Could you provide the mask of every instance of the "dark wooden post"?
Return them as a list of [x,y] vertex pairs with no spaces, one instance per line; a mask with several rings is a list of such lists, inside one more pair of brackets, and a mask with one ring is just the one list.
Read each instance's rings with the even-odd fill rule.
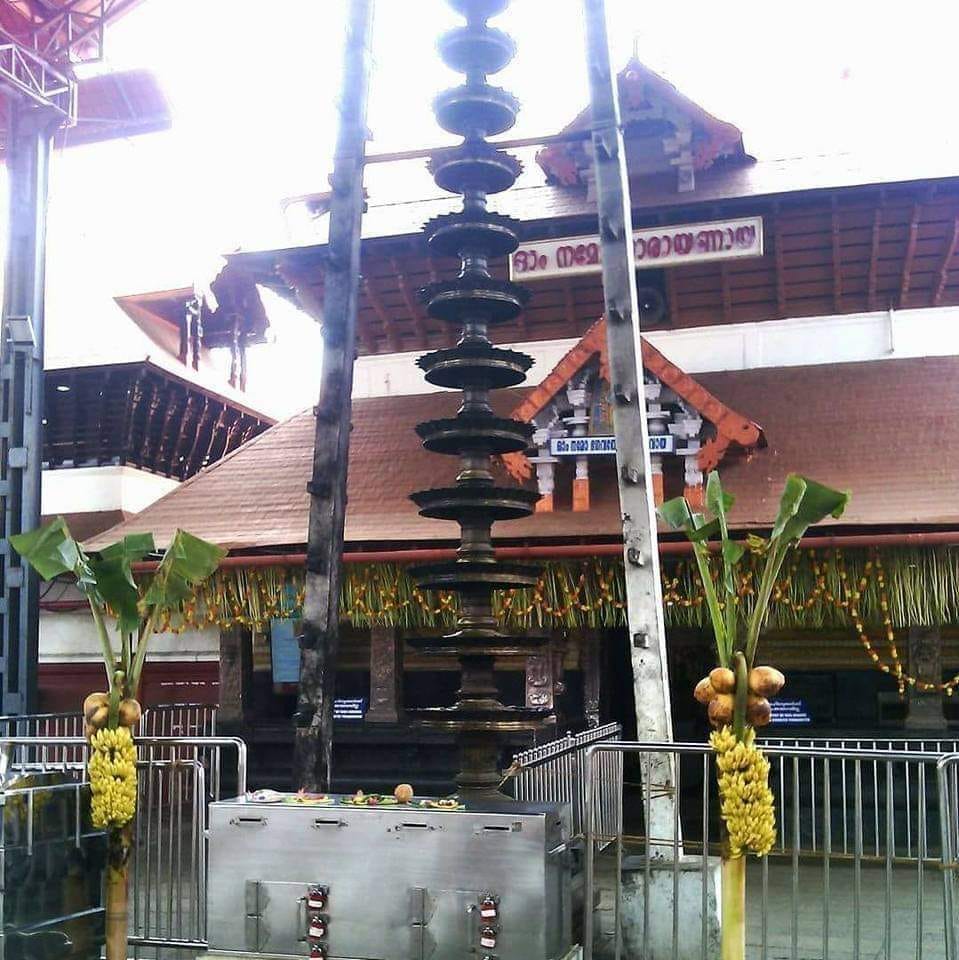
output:
[[317,407],[312,474],[308,487],[311,495],[298,703],[295,718],[294,779],[301,788],[310,791],[328,790],[332,775],[333,700],[339,637],[338,627],[341,555],[343,546],[352,388],[360,266],[361,222],[364,204],[363,179],[367,133],[366,122],[374,0],[351,0],[347,20],[339,127],[331,185],[329,238],[326,252],[323,315],[324,350],[322,359],[320,401]]
[[[920,683],[940,683],[942,678],[942,666],[941,662],[942,646],[940,632],[935,628],[910,627],[908,641],[908,657],[909,671]],[[929,691],[918,689],[918,685],[909,689],[909,708],[906,723],[907,728],[930,730],[944,729],[946,725],[943,709],[943,700],[941,691]]]
[[581,667],[583,682],[583,706],[584,716],[587,726],[591,728],[599,726],[601,717],[601,673],[600,638],[594,631],[588,631],[582,636],[581,653]]
[[403,710],[403,645],[394,628],[386,627],[373,627],[370,632],[370,692],[369,707],[365,718],[368,722],[396,724],[400,722]]
[[226,629],[221,629],[219,635],[219,692],[218,723],[222,728],[239,727],[244,723],[252,676],[252,645],[249,633],[244,627],[234,626]]

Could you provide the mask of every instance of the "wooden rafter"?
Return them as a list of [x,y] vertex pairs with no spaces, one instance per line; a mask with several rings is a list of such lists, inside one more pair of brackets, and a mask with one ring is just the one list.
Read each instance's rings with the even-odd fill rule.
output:
[[191,433],[195,435],[196,417],[196,409],[198,402],[198,396],[192,392],[187,395],[186,403],[180,420],[176,438],[171,446],[168,467],[168,474],[176,474],[182,478],[182,470],[180,458],[181,452],[189,440]]
[[949,267],[959,242],[959,216],[954,218],[951,233],[947,239],[947,243],[938,270],[932,300],[932,306],[939,306],[941,302],[949,276]]
[[669,313],[669,322],[672,327],[678,327],[680,314],[679,295],[675,280],[675,272],[671,269],[664,270],[667,306]]
[[204,397],[202,406],[196,419],[196,424],[193,433],[193,439],[184,461],[184,474],[191,475],[197,471],[201,465],[193,466],[203,432],[203,429],[207,422],[210,408],[210,401],[209,397]]
[[869,309],[878,309],[877,294],[878,262],[881,231],[882,208],[881,200],[874,210],[871,237],[871,249],[868,269],[867,292],[867,302]]
[[421,307],[409,286],[407,276],[400,266],[396,257],[390,257],[390,264],[405,305],[409,313],[417,335],[424,347],[428,347],[428,335],[424,324],[425,317]]
[[834,311],[838,314],[842,312],[842,272],[840,235],[841,231],[840,224],[840,214],[837,200],[834,194],[831,201],[831,241],[833,288],[833,301]]
[[142,467],[145,460],[149,460],[151,456],[151,438],[156,417],[160,407],[159,382],[154,376],[151,383],[150,397],[147,407],[147,414],[145,420],[142,441],[138,446],[135,461],[138,467]]
[[901,278],[899,301],[899,307],[903,308],[906,304],[910,288],[913,262],[918,238],[918,232],[921,213],[921,204],[917,202],[913,204],[908,228],[907,243]]
[[[166,466],[162,467],[165,456],[164,451],[169,449],[171,445],[169,441],[170,433],[170,427],[175,415],[179,413],[181,409],[180,390],[176,390],[176,397],[172,396],[173,390],[168,386],[168,392],[165,405],[165,411],[153,458],[154,468],[163,470],[169,476],[172,457],[167,458]],[[183,390],[183,398],[187,397],[187,392]]]
[[367,300],[379,319],[384,331],[384,335],[391,351],[398,353],[401,349],[400,339],[395,325],[392,321],[381,300],[377,291],[368,277],[362,276],[362,287]]
[[780,220],[780,206],[777,202],[774,207],[773,224],[773,236],[777,300],[777,312],[779,317],[785,317],[787,309],[785,278],[785,270],[783,244]]
[[732,315],[732,300],[729,276],[728,264],[724,261],[720,265],[720,274],[723,316],[724,323],[731,323]]

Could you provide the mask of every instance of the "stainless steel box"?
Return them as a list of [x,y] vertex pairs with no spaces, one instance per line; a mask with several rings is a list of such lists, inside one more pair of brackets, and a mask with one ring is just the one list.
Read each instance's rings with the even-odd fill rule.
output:
[[512,802],[454,811],[432,810],[401,806],[365,808],[258,803],[240,798],[211,804],[208,898],[208,939],[211,952],[279,957],[312,956],[338,960],[436,960],[470,958],[504,960],[558,960],[570,950],[570,880],[566,807]]

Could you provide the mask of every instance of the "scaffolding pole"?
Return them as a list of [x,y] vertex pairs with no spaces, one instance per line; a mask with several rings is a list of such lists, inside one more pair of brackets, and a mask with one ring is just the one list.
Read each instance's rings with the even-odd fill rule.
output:
[[331,789],[332,776],[333,703],[339,636],[339,594],[345,519],[352,388],[360,271],[361,221],[364,207],[363,180],[367,134],[366,118],[370,73],[374,0],[351,0],[348,10],[340,102],[340,120],[331,180],[332,196],[326,257],[322,326],[324,341],[319,402],[315,410],[315,437],[311,480],[308,485],[311,498],[307,547],[304,613],[300,639],[300,676],[294,739],[294,779],[300,788],[311,792]]
[[[632,239],[633,233],[629,182],[619,109],[617,79],[611,67],[604,0],[584,0],[587,34],[587,59],[592,112],[592,146],[597,198],[613,422],[616,439],[617,473],[623,528],[626,597],[638,739],[642,741],[671,741],[672,731],[663,609],[640,339],[640,320]],[[675,771],[671,757],[652,755],[643,768],[647,834],[655,840],[651,850],[660,857],[672,857],[680,841],[675,792]]]
[[3,314],[0,330],[0,571],[3,590],[0,605],[2,712],[9,715],[36,710],[36,676],[39,640],[39,577],[10,547],[9,536],[39,527],[41,512],[45,250],[49,168],[53,134],[63,117],[54,110],[11,95],[8,100],[10,119],[7,143],[8,196],[8,246],[5,269]]

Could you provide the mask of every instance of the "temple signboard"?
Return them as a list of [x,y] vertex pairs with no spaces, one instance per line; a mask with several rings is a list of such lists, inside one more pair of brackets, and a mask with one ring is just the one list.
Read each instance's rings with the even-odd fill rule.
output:
[[[573,456],[612,455],[616,453],[616,438],[612,436],[587,436],[583,437],[555,437],[550,439],[550,454],[555,457]],[[670,435],[655,435],[649,437],[649,449],[651,454],[673,453],[675,449],[675,438]]]
[[[634,231],[633,240],[636,269],[652,269],[682,264],[763,256],[763,224],[761,216],[693,224],[662,226]],[[513,280],[527,281],[601,272],[600,240],[598,236],[581,236],[525,244],[510,257],[510,275]]]

